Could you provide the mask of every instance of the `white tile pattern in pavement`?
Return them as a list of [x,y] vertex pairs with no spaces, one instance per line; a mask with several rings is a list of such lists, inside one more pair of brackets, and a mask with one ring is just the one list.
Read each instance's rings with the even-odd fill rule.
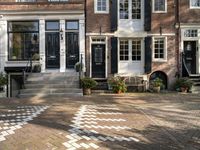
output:
[[6,136],[13,134],[14,134],[16,129],[18,129],[23,128],[21,127],[29,122],[27,121],[31,121],[32,120],[48,108],[50,106],[18,106],[17,109],[9,110],[5,112],[0,114],[0,142],[6,140]]
[[[126,120],[118,117],[122,117],[123,113],[119,112],[115,112],[120,110],[114,105],[82,105],[79,110],[75,115],[73,118],[72,123],[74,123],[70,125],[72,128],[68,130],[70,134],[65,137],[69,140],[66,142],[62,144],[69,150],[73,149],[74,150],[81,148],[87,149],[90,148],[95,149],[99,149],[101,148],[97,145],[96,145],[94,141],[104,141],[102,142],[109,141],[113,142],[116,141],[125,141],[129,142],[133,141],[135,142],[139,142],[139,140],[133,137],[115,136],[107,136],[97,132],[96,129],[111,130],[116,130],[118,131],[127,129],[131,129],[130,127],[126,126],[119,126],[110,125],[112,126],[106,125],[98,125],[98,122],[107,122],[109,123],[118,122],[120,123],[128,121]],[[85,140],[88,141],[84,143],[80,140]],[[112,117],[113,116],[117,116],[117,119]],[[101,115],[101,118],[97,117],[97,116]],[[109,111],[116,111],[114,112],[107,112]],[[107,116],[111,117],[107,119]]]

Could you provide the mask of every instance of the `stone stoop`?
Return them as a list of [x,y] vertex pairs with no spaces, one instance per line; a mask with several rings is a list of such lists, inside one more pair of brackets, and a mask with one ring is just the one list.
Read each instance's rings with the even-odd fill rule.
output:
[[194,75],[190,75],[190,77],[189,77],[192,82],[193,80],[194,86],[193,84],[192,91],[190,92],[198,94],[199,92],[200,94],[200,74],[196,74]]
[[60,73],[56,72],[46,73],[35,73],[29,74],[25,84],[25,89],[21,89],[20,92],[19,96],[20,98],[31,97],[37,97],[56,96],[83,96],[82,91],[79,87],[79,77],[78,73],[71,71],[73,72]]

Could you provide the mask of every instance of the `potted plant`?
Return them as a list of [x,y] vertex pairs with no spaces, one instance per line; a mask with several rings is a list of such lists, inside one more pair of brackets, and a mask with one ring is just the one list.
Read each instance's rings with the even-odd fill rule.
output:
[[35,64],[33,67],[33,72],[37,73],[41,72],[41,64]]
[[37,53],[36,53],[32,56],[32,60],[39,60],[40,59],[40,55]]
[[7,83],[7,76],[5,74],[1,73],[0,74],[0,91],[3,91],[4,89],[4,87]]
[[187,78],[178,78],[175,82],[174,86],[176,91],[183,92],[189,92],[187,91],[191,90],[193,83],[192,81]]
[[95,87],[96,85],[97,87],[97,83],[94,79],[87,77],[85,77],[81,79],[81,85],[83,89],[83,95],[91,95],[91,89]]
[[119,77],[114,77],[110,79],[109,79],[108,83],[111,87],[113,92],[116,93],[120,94],[121,93],[125,93],[127,91],[127,87],[125,83],[125,78],[121,77],[117,76]]
[[80,62],[77,62],[74,67],[76,71],[77,72],[81,71],[83,67]]
[[152,84],[153,90],[155,92],[159,93],[161,88],[163,85],[163,80],[159,78],[157,78],[153,80],[151,84]]

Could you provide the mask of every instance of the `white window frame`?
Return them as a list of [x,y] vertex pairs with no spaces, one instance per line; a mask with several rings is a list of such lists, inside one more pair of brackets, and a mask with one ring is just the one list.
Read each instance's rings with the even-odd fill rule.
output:
[[140,2],[140,11],[141,9],[140,14],[140,18],[136,19],[138,18],[133,18],[132,15],[133,11],[132,6],[132,0],[128,0],[128,18],[126,19],[120,18],[120,2],[119,0],[118,5],[119,9],[118,7],[119,19],[122,20],[141,20],[142,18],[142,4],[143,4],[142,0]]
[[[156,36],[151,39],[153,39],[152,42],[152,50],[153,48],[152,56],[153,60],[152,58],[153,62],[167,62],[167,37],[161,36]],[[158,38],[163,38],[164,40],[164,58],[155,58],[155,45],[154,47],[155,43],[155,39]]]
[[194,0],[190,0],[189,3],[190,9],[200,9],[200,6],[192,6],[192,1]]
[[98,11],[97,6],[97,1],[99,0],[94,0],[94,8],[95,14],[108,14],[109,12],[109,0],[106,0],[106,10],[104,11]]
[[165,10],[163,11],[159,11],[155,10],[155,0],[153,0],[153,2],[152,9],[153,13],[167,13],[167,0],[165,0]]
[[[121,62],[138,62],[142,61],[142,39],[138,38],[121,38],[120,37],[119,42],[118,46],[119,44],[118,57],[119,55],[118,60]],[[141,59],[139,60],[133,60],[132,57],[133,56],[132,53],[133,48],[132,50],[132,44],[134,40],[140,41],[140,53],[141,51],[140,55]],[[128,60],[121,60],[120,57],[120,41],[128,41]]]

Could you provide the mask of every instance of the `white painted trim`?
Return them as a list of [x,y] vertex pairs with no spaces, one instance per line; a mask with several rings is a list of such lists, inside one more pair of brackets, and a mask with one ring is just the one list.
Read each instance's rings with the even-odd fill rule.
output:
[[[90,77],[92,77],[92,44],[105,44],[105,78],[109,77],[108,76],[108,63],[107,59],[108,53],[107,55],[108,51],[108,37],[102,36],[90,36],[90,40],[89,38],[90,44],[89,48],[90,62]],[[92,39],[95,38],[105,38],[105,42],[93,42]]]
[[72,10],[68,11],[70,10],[61,11],[57,10],[59,11],[47,11],[43,10],[45,11],[0,11],[0,14],[4,16],[5,14],[5,16],[8,15],[33,15],[46,14],[50,15],[65,14],[84,14],[84,11],[78,11]]
[[21,20],[19,21],[28,20],[43,20],[41,19],[46,20],[78,20],[83,19],[83,20],[85,19],[84,14],[58,14],[44,15],[34,14],[32,15],[24,14],[22,15],[4,15],[4,17],[0,20],[9,21],[14,21]]
[[98,33],[86,33],[86,36],[114,36],[116,34],[112,33],[100,33],[102,34]]
[[106,11],[98,11],[97,8],[97,0],[94,0],[94,13],[97,14],[108,14],[109,12],[109,0],[106,0]]
[[200,28],[200,24],[180,24],[180,28]]
[[152,34],[150,33],[146,35],[151,36],[176,36],[176,34],[174,33],[165,33],[161,35],[162,34],[155,34],[157,33],[153,34],[152,32]]
[[[152,38],[152,50],[153,48],[152,57],[152,61],[155,62],[167,62],[167,56],[168,52],[167,51],[167,46],[168,48],[167,44],[168,40],[167,42],[167,37],[165,36],[156,36]],[[160,59],[154,58],[154,51],[155,53],[154,44],[154,39],[157,38],[164,38],[164,59]]]
[[167,0],[165,0],[165,10],[163,11],[155,11],[155,0],[153,0],[152,3],[152,13],[167,13],[167,4],[168,4]]

